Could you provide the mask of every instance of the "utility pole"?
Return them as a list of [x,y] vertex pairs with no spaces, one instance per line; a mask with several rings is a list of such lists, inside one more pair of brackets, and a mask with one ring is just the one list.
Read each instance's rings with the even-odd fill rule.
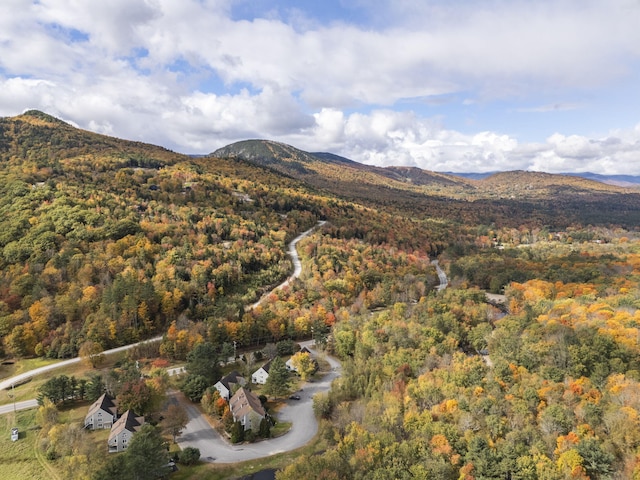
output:
[[15,384],[12,384],[12,393],[8,395],[13,399],[14,415],[16,412],[16,408],[15,391]]

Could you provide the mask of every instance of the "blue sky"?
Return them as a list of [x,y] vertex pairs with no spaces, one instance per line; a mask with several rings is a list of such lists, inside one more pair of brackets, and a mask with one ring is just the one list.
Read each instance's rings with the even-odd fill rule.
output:
[[284,0],[111,0],[105,3],[71,0],[3,0],[0,4],[0,116],[13,116],[31,108],[41,109],[87,130],[157,144],[185,153],[207,153],[232,142],[256,137],[286,142],[307,151],[328,151],[371,165],[410,165],[437,171],[474,172],[517,169],[556,172],[590,171],[603,174],[640,174],[640,2],[636,0]]

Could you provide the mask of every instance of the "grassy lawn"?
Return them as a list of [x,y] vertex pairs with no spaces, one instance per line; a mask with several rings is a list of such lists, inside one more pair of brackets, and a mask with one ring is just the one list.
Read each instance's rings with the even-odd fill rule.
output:
[[4,379],[40,367],[60,362],[62,360],[54,359],[49,359],[38,357],[39,358],[23,359],[16,360],[14,363],[0,365],[0,379]]
[[[52,478],[45,465],[41,464],[36,454],[38,430],[30,430],[35,423],[36,410],[31,410],[0,416],[0,465],[2,465],[2,480],[21,480],[25,479],[36,480],[51,480]],[[19,427],[20,436],[18,441],[12,442],[10,438],[10,431],[13,426]]]
[[[56,461],[47,461],[40,447],[40,429],[36,426],[36,409],[24,411],[0,416],[0,462],[2,474],[2,480],[63,480],[60,476],[60,469]],[[82,423],[90,402],[77,402],[71,407],[64,407],[59,410],[59,423]],[[107,442],[109,430],[100,430],[88,433],[86,440],[91,443],[91,450],[104,452],[104,457],[108,457]],[[20,439],[13,443],[10,439],[10,431],[13,426],[18,426],[20,433]]]
[[[99,369],[94,369],[81,362],[63,367],[35,376],[26,383],[15,387],[16,402],[37,398],[38,392],[38,388],[52,377],[61,375],[74,376],[78,379],[84,377],[93,372],[101,372],[106,373],[117,361],[121,360],[125,357],[125,353],[121,352],[119,353],[105,356],[105,360]],[[25,363],[24,365],[33,365],[30,367],[22,366],[23,371],[45,365],[57,362],[40,359],[20,360],[20,362],[32,362],[29,364]],[[10,404],[14,400],[9,396],[13,393],[10,389],[5,391],[0,391],[0,405]],[[38,365],[37,361],[44,362]]]

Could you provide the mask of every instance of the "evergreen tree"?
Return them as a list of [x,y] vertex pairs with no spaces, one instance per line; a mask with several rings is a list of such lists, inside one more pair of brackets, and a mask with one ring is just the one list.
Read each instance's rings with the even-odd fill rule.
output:
[[286,395],[290,387],[290,382],[289,373],[283,360],[277,356],[271,362],[268,376],[264,388],[264,392],[265,394],[277,397]]
[[260,423],[259,430],[259,436],[262,438],[270,438],[271,434],[270,429],[270,423],[268,419],[267,418],[263,418]]
[[219,365],[219,354],[215,347],[209,342],[197,344],[187,356],[186,370],[191,375],[204,377],[210,386],[220,379],[221,373]]
[[105,385],[102,378],[101,374],[89,374],[89,380],[86,385],[86,398],[92,402],[98,399],[105,391]]
[[185,380],[183,385],[181,388],[182,392],[193,402],[199,402],[207,389],[209,385],[206,378],[200,375],[189,375]]
[[149,424],[144,424],[141,428],[132,438],[129,446],[126,452],[126,466],[130,476],[121,478],[131,478],[137,480],[154,480],[162,476],[167,473],[166,468],[169,458],[168,453],[159,429]]
[[232,425],[230,435],[230,439],[232,443],[239,443],[243,441],[244,439],[244,428],[241,423],[236,421]]

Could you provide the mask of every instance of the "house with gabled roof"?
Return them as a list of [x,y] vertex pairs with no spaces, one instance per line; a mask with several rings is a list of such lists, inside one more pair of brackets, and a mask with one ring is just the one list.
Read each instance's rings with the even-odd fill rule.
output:
[[266,413],[259,398],[254,393],[242,387],[229,399],[229,405],[234,421],[240,422],[243,426],[245,431],[249,430],[258,431],[262,420],[265,417]]
[[[293,365],[292,359],[293,357],[289,358],[285,364],[288,370],[293,372],[297,372],[297,368]],[[317,366],[317,362],[314,357],[311,351],[305,346],[297,353],[307,353],[309,356],[315,363]]]
[[272,360],[270,360],[262,366],[251,375],[252,383],[257,384],[265,384],[267,379],[269,375],[269,369],[271,365]]
[[109,453],[120,452],[127,449],[132,437],[140,428],[144,423],[144,417],[138,416],[131,410],[127,410],[114,424],[111,429],[108,440]]
[[117,409],[113,400],[107,393],[104,393],[90,406],[87,415],[85,416],[84,427],[91,430],[98,429],[110,429],[115,421],[117,420]]
[[219,392],[221,397],[228,401],[232,395],[232,393],[236,388],[244,386],[246,384],[246,380],[236,371],[234,370],[220,379],[214,386]]

